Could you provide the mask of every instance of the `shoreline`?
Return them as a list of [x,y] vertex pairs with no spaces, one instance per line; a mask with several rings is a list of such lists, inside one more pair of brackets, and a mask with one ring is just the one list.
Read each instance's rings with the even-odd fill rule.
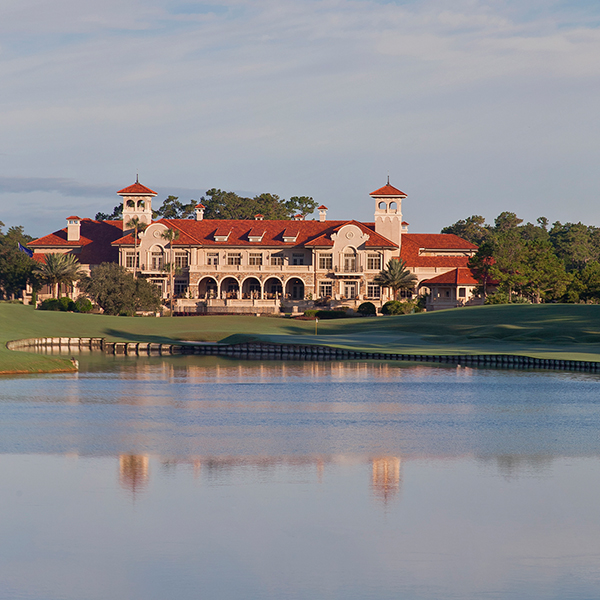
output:
[[[179,343],[120,342],[111,342],[101,338],[53,338],[29,338],[11,341],[6,344],[7,349],[14,351],[30,349],[55,348],[68,348],[70,352],[79,352],[83,349],[100,352],[111,355],[136,356],[159,356],[188,355],[221,356],[240,359],[321,361],[326,360],[369,360],[432,363],[474,367],[527,370],[531,369],[556,370],[575,372],[600,372],[600,360],[592,361],[573,360],[557,358],[541,358],[520,354],[496,353],[472,354],[444,354],[389,352],[374,352],[355,350],[320,344],[292,344],[255,341],[232,343],[189,342]],[[34,374],[60,372],[77,372],[77,367],[70,368],[32,371],[19,370],[0,371],[1,375],[18,374]]]

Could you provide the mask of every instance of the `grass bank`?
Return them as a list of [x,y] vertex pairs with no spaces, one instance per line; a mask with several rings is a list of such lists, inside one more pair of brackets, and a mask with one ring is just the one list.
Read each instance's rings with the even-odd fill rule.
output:
[[395,317],[319,321],[317,336],[314,321],[298,321],[271,317],[230,316],[155,318],[117,317],[38,311],[26,306],[0,303],[0,372],[43,372],[69,368],[69,362],[64,359],[30,353],[8,351],[5,345],[8,340],[42,337],[104,337],[111,341],[168,342],[187,340],[194,341],[223,341],[228,342],[258,340],[276,343],[313,343],[368,352],[391,352],[423,354],[519,354],[532,357],[571,360],[600,361],[600,306],[586,305],[512,305],[475,307]]

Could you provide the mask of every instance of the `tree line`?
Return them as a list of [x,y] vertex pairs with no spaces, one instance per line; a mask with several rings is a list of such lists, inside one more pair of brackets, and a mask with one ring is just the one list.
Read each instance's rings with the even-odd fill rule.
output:
[[[241,196],[235,193],[214,188],[207,191],[205,195],[199,201],[191,200],[187,203],[181,202],[177,196],[169,195],[158,209],[153,210],[153,218],[180,219],[194,219],[196,206],[199,202],[204,205],[204,219],[232,219],[251,220],[258,214],[262,214],[266,220],[289,220],[299,213],[304,217],[314,212],[318,204],[313,198],[306,196],[294,196],[287,200],[281,198],[277,195],[269,193],[262,193],[251,198]],[[96,220],[114,220],[122,218],[122,203],[114,207],[113,212],[109,214],[100,212],[95,215]]]
[[[477,253],[468,263],[480,283],[480,290],[488,303],[529,302],[542,302],[595,303],[600,302],[600,228],[579,223],[562,223],[558,221],[551,225],[546,217],[539,217],[535,223],[525,223],[512,212],[503,212],[494,221],[493,225],[487,224],[482,216],[474,215],[442,229],[442,233],[455,234],[479,246]],[[493,281],[495,294],[488,294]]]

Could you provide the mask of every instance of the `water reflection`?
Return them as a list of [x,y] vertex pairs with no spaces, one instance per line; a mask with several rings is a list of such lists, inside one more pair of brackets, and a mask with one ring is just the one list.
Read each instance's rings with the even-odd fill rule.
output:
[[149,477],[149,457],[146,455],[139,455],[123,454],[119,456],[119,480],[122,487],[128,490],[134,495],[139,492],[144,490],[147,486]]
[[350,600],[518,599],[597,598],[600,587],[600,446],[596,375],[559,373],[507,373],[436,365],[354,362],[241,362],[217,357],[117,358],[92,355],[82,357],[80,374],[2,379],[0,398],[0,555],[0,597],[41,600],[46,598],[140,600],[213,598],[275,600]]
[[[327,469],[332,466],[365,464],[370,465],[372,474],[369,482],[365,471],[365,484],[370,484],[373,498],[385,504],[392,500],[399,492],[401,483],[401,459],[397,457],[379,457],[366,459],[343,455],[339,456],[269,457],[264,456],[256,457],[217,457],[213,456],[181,458],[157,458],[161,468],[166,472],[175,472],[178,466],[190,467],[195,479],[204,478],[212,484],[217,485],[227,481],[233,481],[245,471],[260,473],[259,482],[275,479],[278,470],[308,474],[316,483],[322,483],[327,476]],[[147,490],[150,479],[150,456],[144,455],[120,454],[119,459],[119,482],[134,498]]]

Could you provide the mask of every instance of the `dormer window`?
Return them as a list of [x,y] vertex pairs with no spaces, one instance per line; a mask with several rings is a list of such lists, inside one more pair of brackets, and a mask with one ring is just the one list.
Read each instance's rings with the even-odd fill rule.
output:
[[283,238],[284,242],[289,243],[291,243],[296,242],[299,234],[299,229],[294,229],[288,228],[284,230],[283,234]]
[[250,242],[254,243],[258,243],[262,242],[265,232],[263,229],[257,228],[252,228],[248,234],[248,238]]
[[220,242],[227,242],[230,234],[231,233],[231,229],[227,229],[220,227],[215,231],[214,236],[215,241]]

